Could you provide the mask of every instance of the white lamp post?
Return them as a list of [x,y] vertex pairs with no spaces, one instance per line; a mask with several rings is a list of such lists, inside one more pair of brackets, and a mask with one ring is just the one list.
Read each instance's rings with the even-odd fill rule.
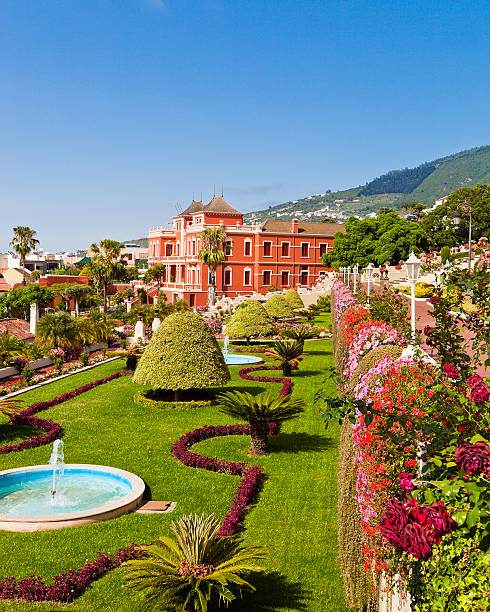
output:
[[350,266],[348,267],[347,268],[347,284],[349,287],[350,283],[350,278],[351,270]]
[[367,292],[367,306],[370,307],[370,284],[374,269],[374,265],[370,262],[367,267],[363,270],[366,274],[368,287]]
[[358,268],[358,264],[356,264],[353,268],[353,280],[354,282],[353,291],[355,295],[357,291],[357,280]]
[[417,280],[419,276],[419,272],[421,264],[421,262],[415,255],[413,251],[409,258],[405,263],[406,273],[407,271],[407,277],[411,287],[411,340],[413,345],[415,345],[415,330],[416,332],[415,323],[415,285]]
[[[472,205],[465,201],[462,203],[461,208],[464,210],[469,210],[469,235],[468,239],[469,251],[468,270],[471,271],[471,267],[472,251],[471,247],[472,243]],[[461,214],[457,208],[454,214],[453,221],[454,225],[459,226],[461,222]]]

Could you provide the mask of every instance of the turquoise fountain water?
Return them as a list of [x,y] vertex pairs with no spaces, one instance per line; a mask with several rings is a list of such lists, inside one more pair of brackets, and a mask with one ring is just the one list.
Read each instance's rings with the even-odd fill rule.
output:
[[229,353],[228,344],[229,346],[229,336],[225,336],[224,341],[222,352],[224,357],[225,363],[228,365],[244,365],[262,362],[262,359],[258,357],[247,355],[235,354]]

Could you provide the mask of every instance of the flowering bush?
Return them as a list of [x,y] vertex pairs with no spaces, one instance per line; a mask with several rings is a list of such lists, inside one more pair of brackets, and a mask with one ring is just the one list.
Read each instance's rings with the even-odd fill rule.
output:
[[[339,482],[339,546],[341,556],[364,564],[366,575],[364,586],[349,584],[353,579],[362,584],[363,580],[353,568],[343,573],[349,605],[360,607],[365,600],[368,585],[376,594],[379,572],[402,576],[409,584],[413,611],[420,612],[436,609],[459,610],[490,610],[490,578],[486,578],[490,540],[490,518],[487,511],[490,500],[488,481],[490,477],[490,393],[485,381],[478,374],[469,376],[467,360],[449,361],[451,341],[444,337],[445,352],[442,369],[383,353],[370,362],[353,387],[353,399],[336,401],[344,404],[343,412],[352,422],[344,421],[342,443],[349,451],[341,449],[342,478]],[[387,343],[399,346],[406,343],[402,332],[384,322],[373,321],[353,300],[348,289],[338,281],[334,283],[332,298],[336,361],[344,380],[352,376],[365,353]],[[359,516],[360,541],[350,527],[357,529],[355,516]],[[479,571],[466,569],[470,557]],[[436,306],[442,299],[439,295],[432,298]],[[432,327],[424,332],[432,334]]]

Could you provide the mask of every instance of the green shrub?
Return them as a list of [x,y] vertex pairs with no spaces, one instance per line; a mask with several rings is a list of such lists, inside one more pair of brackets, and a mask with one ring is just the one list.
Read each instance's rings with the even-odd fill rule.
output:
[[276,329],[264,306],[255,300],[246,300],[229,320],[226,325],[225,334],[232,338],[242,338],[246,339],[248,345],[250,338],[268,336],[274,334]]
[[89,353],[85,352],[83,352],[82,354],[81,352],[80,358],[79,358],[82,365],[85,367],[89,365]]
[[166,317],[152,337],[139,362],[133,378],[135,382],[152,386],[159,389],[175,390],[175,400],[179,401],[179,391],[187,389],[201,389],[206,387],[226,384],[231,378],[221,350],[210,328],[198,314],[187,310],[182,310]]
[[[432,297],[434,293],[435,287],[429,283],[421,282],[417,282],[415,285],[415,297],[418,298]],[[407,295],[411,295],[411,290],[410,286],[402,285],[395,287],[402,293]]]
[[386,356],[391,357],[394,361],[400,357],[404,348],[396,345],[382,345],[371,350],[362,357],[357,367],[348,382],[347,391],[350,395],[351,394],[364,375],[378,362]]
[[296,309],[300,309],[304,308],[303,302],[297,291],[293,289],[288,289],[283,294],[284,298],[291,308]]
[[145,407],[163,409],[174,409],[195,408],[199,408],[211,405],[214,403],[214,399],[200,400],[186,400],[176,401],[157,399],[151,397],[151,391],[143,392],[136,393],[133,397],[134,403]]
[[441,249],[441,263],[443,264],[450,260],[450,248],[447,246],[443,246]]
[[330,296],[320,296],[317,301],[316,306],[324,312],[330,312],[331,310],[331,300]]
[[293,309],[291,307],[288,303],[283,295],[274,295],[269,298],[265,303],[264,307],[268,315],[274,319],[293,317],[294,315]]
[[455,253],[450,256],[450,260],[452,261],[466,258],[469,256],[469,252],[467,251],[463,252]]

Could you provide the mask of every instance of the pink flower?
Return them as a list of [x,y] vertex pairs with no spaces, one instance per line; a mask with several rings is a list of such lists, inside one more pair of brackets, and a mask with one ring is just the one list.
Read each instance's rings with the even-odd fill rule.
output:
[[490,395],[488,390],[485,384],[482,382],[474,385],[471,391],[470,397],[472,401],[479,404],[487,401]]
[[456,452],[456,461],[458,465],[470,475],[490,474],[490,448],[484,441],[479,441],[474,444],[467,442],[462,442]]
[[402,488],[407,494],[411,492],[415,487],[413,481],[415,477],[415,475],[414,474],[406,473],[399,473],[398,478],[400,485]]
[[474,387],[475,385],[479,383],[483,383],[483,381],[482,377],[476,374],[474,374],[469,378],[467,382],[470,387]]
[[444,370],[448,377],[452,379],[457,379],[458,377],[458,372],[457,368],[453,365],[448,363],[446,363],[444,367]]

